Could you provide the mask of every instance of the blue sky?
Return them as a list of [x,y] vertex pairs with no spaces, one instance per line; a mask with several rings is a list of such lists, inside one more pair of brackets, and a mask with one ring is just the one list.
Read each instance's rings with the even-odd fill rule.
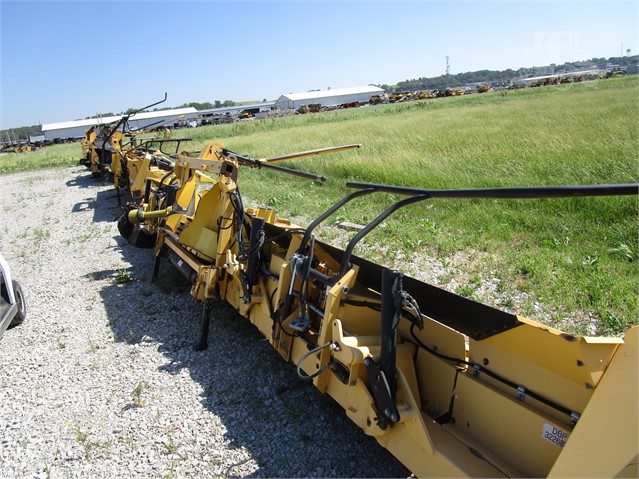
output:
[[619,55],[623,49],[639,53],[637,2],[502,2],[367,1],[207,1],[191,2],[159,1],[139,2],[131,1],[13,2],[0,0],[0,129],[84,118],[97,113],[117,112],[151,103],[168,94],[167,106],[177,106],[188,101],[272,100],[284,93],[375,84],[392,84],[403,80],[444,74],[448,54],[452,73],[486,69],[516,68]]

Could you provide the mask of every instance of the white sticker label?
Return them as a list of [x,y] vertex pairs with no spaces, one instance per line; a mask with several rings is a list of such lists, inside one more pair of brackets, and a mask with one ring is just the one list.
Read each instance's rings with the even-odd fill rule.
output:
[[542,431],[542,437],[552,443],[560,447],[564,446],[568,439],[570,434],[567,432],[553,425],[545,422]]

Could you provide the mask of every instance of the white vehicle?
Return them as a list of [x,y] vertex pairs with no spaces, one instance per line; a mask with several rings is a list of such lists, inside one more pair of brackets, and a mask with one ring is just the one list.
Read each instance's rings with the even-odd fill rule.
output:
[[21,324],[24,320],[26,316],[26,306],[22,289],[20,285],[17,281],[13,280],[9,266],[5,260],[0,254],[0,339],[7,328]]

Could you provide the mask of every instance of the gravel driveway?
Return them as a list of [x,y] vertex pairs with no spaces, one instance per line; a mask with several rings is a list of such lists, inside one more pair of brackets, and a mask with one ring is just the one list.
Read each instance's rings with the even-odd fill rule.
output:
[[114,219],[119,213],[112,185],[94,181],[83,166],[0,176],[0,250],[23,287],[27,303],[26,323],[5,333],[0,342],[0,478],[13,477],[177,477],[406,477],[410,473],[390,454],[348,420],[340,407],[295,375],[294,367],[284,362],[255,329],[223,304],[216,304],[209,349],[200,353],[194,350],[201,307],[193,303],[185,285],[165,263],[158,284],[150,284],[152,261],[150,250],[136,250],[119,237]]

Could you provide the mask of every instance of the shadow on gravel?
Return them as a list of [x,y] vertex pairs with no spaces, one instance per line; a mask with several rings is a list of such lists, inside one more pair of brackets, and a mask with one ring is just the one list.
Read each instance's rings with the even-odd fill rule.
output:
[[[87,189],[88,197],[83,201],[75,204],[72,209],[73,213],[89,210],[93,210],[94,213],[93,222],[107,222],[114,221],[120,213],[121,209],[117,203],[117,195],[114,188],[110,188],[109,190],[96,192],[90,190],[94,187],[108,185],[109,183],[103,180],[99,180],[91,176],[92,175],[88,173],[78,176],[76,179],[67,181],[66,184],[69,187],[74,187],[82,189]],[[121,204],[125,204],[127,197],[123,195]]]
[[[284,362],[255,328],[225,303],[217,302],[214,306],[208,349],[202,352],[195,351],[201,309],[188,294],[190,287],[165,259],[161,262],[160,277],[155,283],[151,283],[152,251],[136,249],[119,236],[116,241],[123,260],[132,265],[122,275],[123,281],[103,287],[100,293],[116,341],[131,344],[150,342],[158,344],[158,349],[169,361],[158,369],[173,375],[186,369],[194,381],[202,386],[201,404],[221,419],[226,429],[225,436],[228,449],[245,448],[257,462],[260,467],[248,477],[407,477],[411,473],[372,438],[367,436],[348,419],[343,411],[330,397],[320,394],[310,383],[298,379],[293,366]],[[93,203],[95,210],[94,218],[111,218],[116,200],[102,196]],[[101,279],[116,275],[116,270],[92,272],[94,278]],[[243,463],[227,467],[225,477],[232,477],[240,472],[233,469]],[[203,429],[194,433],[204,436],[211,432]]]

